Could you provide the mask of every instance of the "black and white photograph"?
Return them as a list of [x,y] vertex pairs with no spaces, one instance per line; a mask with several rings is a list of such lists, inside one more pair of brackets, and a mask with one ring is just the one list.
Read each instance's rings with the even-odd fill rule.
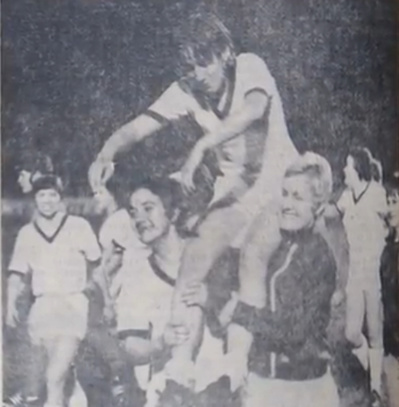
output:
[[2,407],[399,407],[399,256],[398,33],[399,4],[392,0],[3,0],[1,17],[2,231]]

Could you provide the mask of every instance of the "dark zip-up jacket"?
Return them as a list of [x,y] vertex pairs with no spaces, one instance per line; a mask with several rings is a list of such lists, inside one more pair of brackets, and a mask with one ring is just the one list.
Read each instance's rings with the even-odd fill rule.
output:
[[335,289],[336,273],[336,265],[333,255],[324,239],[311,229],[296,234],[282,233],[282,242],[269,261],[265,283],[267,295],[267,304],[265,308],[258,309],[241,302],[237,306],[233,319],[234,322],[244,327],[255,336],[249,356],[249,370],[263,377],[278,378],[288,380],[305,380],[321,377],[327,371],[327,359],[321,355],[326,349],[326,331],[330,316],[330,300]]

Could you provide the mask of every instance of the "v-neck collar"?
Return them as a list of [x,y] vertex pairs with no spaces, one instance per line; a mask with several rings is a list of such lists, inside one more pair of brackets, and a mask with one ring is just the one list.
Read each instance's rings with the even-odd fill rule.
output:
[[[184,92],[189,93],[193,96],[202,109],[207,110],[211,110],[220,120],[225,118],[230,112],[232,105],[236,84],[236,62],[234,64],[226,69],[226,77],[227,81],[223,92],[217,97],[213,100],[208,96],[201,92],[191,87],[188,81],[184,78],[178,82],[179,86]],[[220,110],[218,105],[219,105],[226,91],[227,92],[225,101],[222,108]]]
[[175,286],[176,280],[168,275],[164,270],[162,270],[155,258],[155,256],[153,252],[149,257],[148,259],[151,267],[155,274],[162,280],[169,285],[173,287]]
[[64,214],[63,218],[61,220],[59,225],[55,231],[51,236],[49,236],[41,229],[36,220],[34,220],[33,225],[35,229],[48,243],[52,243],[59,234],[63,228],[67,220],[68,216],[68,214]]
[[365,194],[367,191],[371,183],[371,182],[372,181],[368,182],[366,186],[362,192],[360,193],[358,197],[355,197],[355,195],[352,191],[353,200],[355,204],[357,204]]

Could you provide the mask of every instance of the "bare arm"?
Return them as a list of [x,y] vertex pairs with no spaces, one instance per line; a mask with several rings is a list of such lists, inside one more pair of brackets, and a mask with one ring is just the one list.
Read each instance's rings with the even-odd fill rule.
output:
[[254,122],[262,118],[268,106],[270,99],[266,93],[256,90],[251,92],[246,96],[244,105],[237,111],[233,112],[223,120],[215,131],[206,135],[198,142],[205,150],[213,148],[239,135],[249,127]]
[[124,345],[125,349],[132,361],[136,365],[141,365],[150,363],[154,359],[161,355],[165,349],[162,339],[160,338],[156,340],[145,339],[138,336],[131,336],[126,339]]
[[18,320],[18,313],[16,307],[16,305],[18,298],[22,292],[25,284],[24,283],[22,274],[16,273],[11,273],[8,279],[7,288],[7,325],[11,327],[15,327]]
[[193,179],[195,171],[202,161],[206,152],[240,135],[244,131],[253,123],[263,117],[270,101],[269,96],[264,92],[256,90],[249,93],[246,97],[244,105],[240,109],[233,112],[220,123],[215,130],[210,133],[205,134],[202,138],[200,138],[191,151],[188,158],[181,170],[181,183],[185,192],[189,192],[195,189]]
[[101,265],[97,268],[93,274],[93,280],[97,283],[100,288],[103,295],[104,302],[105,306],[110,306],[113,302],[109,290],[111,276],[121,267],[123,254],[116,251],[112,245],[105,248],[102,255]]
[[98,159],[102,159],[105,161],[112,161],[117,154],[129,148],[146,137],[151,135],[162,127],[162,124],[149,116],[143,114],[124,125],[112,134],[108,140],[105,143],[98,156]]

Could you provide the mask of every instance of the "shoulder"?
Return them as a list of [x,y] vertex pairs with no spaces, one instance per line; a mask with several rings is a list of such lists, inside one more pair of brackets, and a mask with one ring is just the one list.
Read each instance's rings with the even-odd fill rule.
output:
[[253,69],[254,71],[260,68],[261,69],[268,71],[267,65],[263,59],[257,55],[253,53],[240,53],[236,58],[237,68],[242,69],[244,68],[252,70]]
[[67,215],[66,223],[65,225],[66,227],[78,232],[81,231],[88,230],[92,230],[91,223],[90,225],[89,221],[84,218],[80,216],[72,215]]
[[341,211],[345,211],[345,209],[351,205],[352,202],[353,204],[353,195],[351,191],[347,188],[342,192],[342,193],[340,197],[337,202],[338,209]]
[[130,218],[128,212],[124,209],[119,209],[111,215],[105,220],[103,224],[102,229],[107,229],[122,228],[126,227],[126,226],[130,220]]
[[21,228],[18,233],[17,238],[18,239],[20,239],[31,238],[32,234],[33,230],[34,232],[34,227],[33,222],[30,222],[21,227]]

